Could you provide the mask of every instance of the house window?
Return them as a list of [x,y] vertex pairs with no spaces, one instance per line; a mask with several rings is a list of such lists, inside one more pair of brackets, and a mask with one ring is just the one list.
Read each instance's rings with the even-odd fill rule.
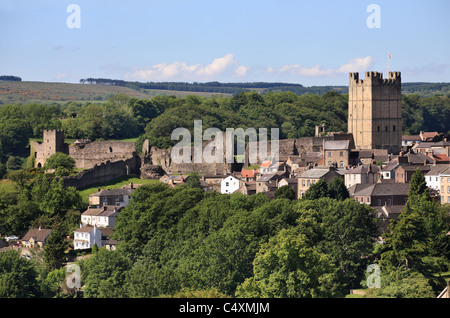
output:
[[370,203],[370,201],[369,197],[367,197],[366,202],[369,203]]
[[394,124],[393,126],[393,130],[395,133],[396,129],[396,126]]
[[227,182],[224,184],[228,187],[229,186],[229,182]]
[[315,184],[316,182],[316,180],[312,180],[312,184]]
[[450,186],[447,186],[447,193],[449,193],[450,195]]
[[307,180],[307,185],[309,188],[310,184],[310,180]]
[[388,199],[388,205],[391,205],[391,199]]
[[447,178],[447,183],[450,183],[450,178]]
[[344,162],[342,161],[340,161],[340,167],[344,167]]
[[340,155],[340,157],[343,157],[343,152],[341,150]]
[[377,130],[379,133],[380,129],[380,126],[377,126]]
[[332,157],[332,152],[328,152],[328,157]]
[[305,184],[305,180],[302,180],[302,185],[304,188]]
[[385,131],[388,131],[388,126],[385,126]]
[[381,205],[381,199],[378,199],[378,205]]

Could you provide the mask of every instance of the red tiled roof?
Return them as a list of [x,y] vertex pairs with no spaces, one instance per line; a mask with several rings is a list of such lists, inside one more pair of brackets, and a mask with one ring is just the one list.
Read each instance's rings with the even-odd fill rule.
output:
[[445,154],[434,154],[433,156],[436,160],[438,162],[449,162],[450,160],[450,158]]
[[272,162],[270,161],[266,161],[264,162],[259,166],[262,167],[270,167],[270,166]]
[[255,172],[258,170],[243,169],[241,172],[241,176],[244,177],[249,177],[253,178],[255,174]]

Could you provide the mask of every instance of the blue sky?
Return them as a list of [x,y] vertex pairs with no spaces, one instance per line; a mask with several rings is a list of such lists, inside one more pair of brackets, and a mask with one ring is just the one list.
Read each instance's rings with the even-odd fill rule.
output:
[[[100,77],[141,81],[219,81],[223,82],[274,81],[297,83],[305,85],[347,85],[349,71],[362,72],[372,70],[387,73],[389,51],[391,55],[390,71],[402,71],[402,82],[450,82],[450,0],[413,1],[345,0],[292,1],[286,0],[230,0],[226,1],[204,0],[127,1],[105,0],[0,0],[0,75],[18,75],[25,81],[79,82],[79,78]],[[80,7],[80,28],[68,28],[67,21],[73,12],[65,11],[71,3]],[[370,4],[376,4],[380,10],[380,28],[369,28],[366,21],[375,12],[366,10]]]

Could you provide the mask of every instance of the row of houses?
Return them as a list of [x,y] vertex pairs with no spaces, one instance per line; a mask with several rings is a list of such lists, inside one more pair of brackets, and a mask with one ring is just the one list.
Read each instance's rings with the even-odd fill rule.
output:
[[[347,141],[325,141],[321,152],[310,152],[300,155],[283,158],[276,162],[266,161],[259,166],[226,175],[203,175],[201,179],[202,188],[206,191],[216,191],[226,194],[230,194],[238,192],[248,195],[263,193],[272,199],[276,190],[283,186],[288,186],[293,189],[299,200],[310,187],[321,179],[330,182],[336,177],[341,178],[344,182],[352,199],[360,203],[370,205],[378,211],[378,218],[387,220],[395,218],[401,213],[408,198],[409,186],[412,176],[418,169],[423,173],[432,196],[443,203],[450,203],[450,161],[448,155],[450,144],[447,140],[434,142],[429,141],[438,133],[423,133],[417,138],[420,142],[411,143],[398,155],[388,154],[386,150],[371,149],[367,150],[351,150]],[[187,181],[188,176],[166,176],[162,177],[159,181],[169,183],[174,187]]]
[[87,210],[81,214],[80,227],[74,231],[73,246],[75,250],[92,248],[95,245],[113,250],[117,247],[118,241],[111,239],[116,221],[117,217],[122,209],[130,203],[131,195],[139,186],[131,183],[118,189],[99,189],[96,193],[89,195],[89,206]]
[[[408,198],[409,183],[414,172],[419,169],[424,175],[432,196],[443,203],[450,203],[450,162],[448,157],[450,145],[446,140],[435,142],[430,141],[436,134],[423,133],[417,138],[406,137],[408,144],[408,151],[395,156],[384,150],[371,149],[367,150],[354,150],[349,148],[349,142],[345,140],[325,141],[321,152],[310,152],[300,155],[287,156],[276,162],[269,161],[263,162],[258,166],[229,174],[217,175],[202,175],[200,183],[204,191],[217,191],[224,194],[241,193],[247,195],[263,193],[272,199],[276,190],[283,186],[290,186],[300,200],[309,187],[322,179],[329,183],[336,177],[343,179],[352,199],[360,203],[370,205],[378,211],[377,216],[384,221],[395,218],[400,214]],[[89,197],[89,207],[81,216],[79,228],[74,231],[74,249],[92,248],[94,244],[114,250],[118,242],[111,239],[114,229],[116,219],[120,212],[130,201],[132,192],[139,186],[131,183],[119,189],[100,189]],[[43,244],[52,231],[47,229],[31,229],[22,240],[22,245],[30,247]],[[187,183],[188,175],[163,175],[159,181],[174,187]]]
[[[80,226],[73,233],[73,246],[75,250],[86,249],[90,249],[95,245],[112,250],[116,248],[118,241],[111,239],[116,221],[117,217],[122,209],[130,202],[131,195],[139,185],[135,185],[131,183],[119,189],[100,189],[95,193],[89,196],[89,204],[88,209],[81,214],[80,221]],[[51,229],[39,228],[30,228],[25,235],[19,239],[21,245],[28,248],[32,248],[36,246],[43,247],[52,231]]]

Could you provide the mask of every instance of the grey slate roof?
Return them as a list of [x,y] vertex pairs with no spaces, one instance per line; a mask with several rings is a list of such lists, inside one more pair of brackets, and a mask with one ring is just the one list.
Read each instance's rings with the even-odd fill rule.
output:
[[374,196],[395,195],[408,195],[410,183],[375,183],[373,184],[356,184],[348,189],[350,195],[355,196]]
[[114,196],[129,195],[134,192],[135,189],[105,189],[89,196]]
[[52,230],[50,229],[32,228],[25,234],[21,240],[22,241],[28,241],[32,238],[33,238],[38,242],[43,242],[50,234]]
[[370,172],[377,173],[380,171],[380,167],[376,165],[372,164],[363,164],[347,171],[346,170],[346,174],[359,174],[368,173],[369,171],[369,166],[370,168]]
[[438,164],[436,165],[431,166],[430,171],[429,171],[425,174],[428,176],[436,176],[442,173],[446,173],[447,171],[445,170],[449,170],[450,173],[450,164]]
[[348,150],[349,148],[349,141],[347,140],[335,140],[331,141],[325,141],[324,144],[324,150]]
[[311,169],[305,171],[299,175],[299,178],[320,178],[330,171],[329,169]]

